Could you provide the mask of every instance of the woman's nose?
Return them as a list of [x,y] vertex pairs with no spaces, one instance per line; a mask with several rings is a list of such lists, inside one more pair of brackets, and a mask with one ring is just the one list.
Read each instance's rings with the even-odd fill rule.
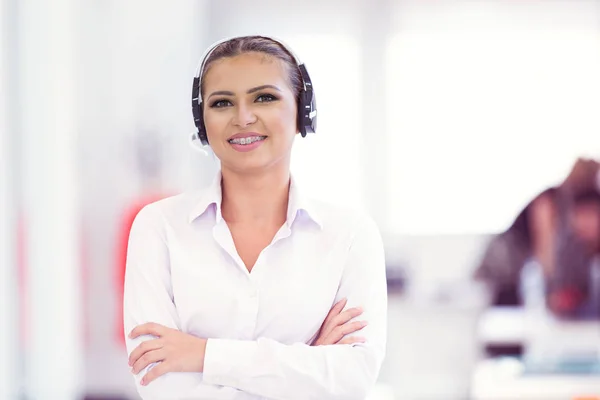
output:
[[242,127],[245,127],[252,124],[257,120],[256,116],[251,108],[245,105],[239,105],[237,108],[236,113],[234,117],[234,125]]

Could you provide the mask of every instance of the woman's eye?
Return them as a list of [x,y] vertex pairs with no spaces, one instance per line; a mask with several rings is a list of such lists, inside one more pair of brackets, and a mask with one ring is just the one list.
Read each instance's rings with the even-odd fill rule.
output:
[[216,100],[211,104],[211,108],[222,108],[231,105],[230,101],[226,100]]
[[273,101],[278,99],[274,96],[270,94],[262,94],[257,97],[256,102],[269,102]]

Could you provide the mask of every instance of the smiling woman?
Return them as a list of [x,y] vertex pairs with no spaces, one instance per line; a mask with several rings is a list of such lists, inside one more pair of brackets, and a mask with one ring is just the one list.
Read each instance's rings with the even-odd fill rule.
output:
[[[252,47],[246,52],[235,57],[225,57],[217,51],[213,52],[205,64],[201,86],[201,91],[203,98],[207,92],[204,119],[208,141],[221,163],[224,171],[232,169],[249,173],[257,169],[282,163],[289,165],[290,154],[297,127],[296,123],[297,103],[300,93],[300,79],[298,68],[292,66],[293,59],[274,44],[262,45],[275,55],[273,56],[257,51]],[[240,157],[237,152],[249,153],[244,157]],[[238,50],[224,48],[221,52]],[[260,151],[250,152],[260,147]]]
[[316,131],[316,105],[308,72],[287,47],[269,37],[238,37],[214,45],[203,59],[193,86],[193,111],[199,139],[219,157],[221,169],[207,190],[185,193],[150,204],[138,214],[130,232],[125,284],[124,315],[129,361],[140,395],[145,399],[251,399],[274,398],[299,399],[364,399],[377,379],[386,350],[387,296],[383,248],[378,229],[369,216],[305,196],[290,172],[291,150],[296,136]]

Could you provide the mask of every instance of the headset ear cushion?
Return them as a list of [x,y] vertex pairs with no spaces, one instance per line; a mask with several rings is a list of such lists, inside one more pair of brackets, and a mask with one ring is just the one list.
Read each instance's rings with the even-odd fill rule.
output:
[[193,104],[192,109],[194,117],[194,121],[198,132],[198,137],[204,146],[208,145],[208,140],[205,126],[203,116],[203,103],[201,102],[198,104]]
[[[310,120],[311,133],[316,133],[317,129],[317,115],[314,115]],[[313,109],[314,111],[314,108]]]
[[311,118],[311,112],[315,109],[314,99],[311,92],[303,91],[302,94],[303,101],[302,116],[303,121],[302,121],[304,137],[308,133],[315,133],[316,123],[316,116]]
[[197,127],[198,137],[204,146],[208,145],[208,140],[205,127],[203,116],[203,103],[200,98],[200,77],[195,77],[193,81],[192,92],[192,112],[195,126]]
[[306,137],[306,122],[305,118],[306,112],[305,108],[306,100],[306,91],[301,91],[299,95],[298,101],[297,122],[297,130],[301,133],[302,137]]

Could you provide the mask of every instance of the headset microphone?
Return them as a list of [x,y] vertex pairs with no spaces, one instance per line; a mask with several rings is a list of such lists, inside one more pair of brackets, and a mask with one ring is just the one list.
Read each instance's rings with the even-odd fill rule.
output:
[[189,143],[192,148],[196,151],[200,152],[206,156],[208,156],[208,152],[206,150],[203,146],[198,135],[198,131],[193,131],[195,132],[192,132],[189,139]]

